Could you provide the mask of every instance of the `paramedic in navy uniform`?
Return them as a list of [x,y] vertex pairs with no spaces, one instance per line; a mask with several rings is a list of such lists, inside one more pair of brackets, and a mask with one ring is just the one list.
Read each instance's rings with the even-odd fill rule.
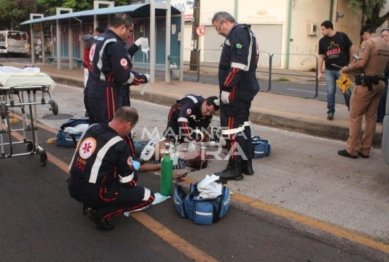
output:
[[184,142],[195,142],[197,133],[192,131],[198,130],[204,133],[204,130],[208,128],[212,120],[213,115],[219,108],[219,99],[215,96],[211,96],[205,99],[199,95],[189,94],[177,100],[176,102],[171,108],[169,112],[167,127],[164,133],[164,137],[171,141],[177,138],[179,143]]
[[255,35],[251,30],[249,25],[242,24],[238,24],[232,16],[226,12],[217,12],[212,19],[212,23],[218,34],[226,38],[224,42],[220,61],[218,74],[220,90],[220,117],[222,132],[223,136],[228,136],[229,146],[232,152],[226,169],[214,174],[226,179],[240,180],[243,179],[242,173],[249,175],[253,175],[252,162],[252,151],[251,130],[249,124],[249,112],[251,105],[253,99],[259,90],[259,85],[256,76],[256,70],[259,57],[259,51]]
[[108,124],[112,119],[117,109],[123,105],[123,98],[128,90],[128,85],[137,85],[147,83],[149,76],[132,71],[132,65],[130,55],[126,49],[124,43],[132,34],[134,26],[133,21],[129,15],[124,13],[119,13],[112,17],[109,29],[95,38],[90,50],[89,59],[89,75],[84,95],[84,101],[87,112],[89,116],[89,124],[98,123],[104,123]]
[[128,135],[135,126],[138,121],[138,113],[134,108],[126,106],[117,110],[115,115],[109,124],[93,124],[85,132],[81,138],[70,165],[68,181],[68,187],[71,197],[84,204],[84,210],[88,216],[95,222],[97,229],[105,231],[113,229],[114,226],[108,222],[113,216],[129,211],[141,210],[151,205],[155,198],[153,192],[149,189],[137,185],[137,163],[132,159],[129,147],[123,138]]

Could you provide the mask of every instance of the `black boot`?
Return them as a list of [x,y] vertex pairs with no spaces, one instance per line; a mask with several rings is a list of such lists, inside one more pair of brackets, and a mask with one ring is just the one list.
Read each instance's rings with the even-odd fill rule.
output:
[[242,174],[242,160],[232,159],[230,159],[226,169],[220,172],[215,173],[216,176],[220,176],[220,178],[222,178],[226,180],[241,180],[244,178]]
[[97,210],[92,208],[88,208],[86,211],[86,215],[95,223],[95,226],[98,230],[103,231],[109,231],[113,229],[114,227],[114,225],[109,223],[108,220],[107,220],[103,218],[99,215]]
[[252,160],[250,159],[246,160],[243,160],[242,163],[242,173],[246,175],[253,175],[254,173],[254,171],[252,167]]

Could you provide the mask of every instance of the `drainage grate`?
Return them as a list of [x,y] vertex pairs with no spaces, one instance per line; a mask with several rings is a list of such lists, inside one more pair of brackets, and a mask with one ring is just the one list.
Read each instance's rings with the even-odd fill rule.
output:
[[62,120],[69,119],[73,117],[73,115],[69,114],[60,114],[56,115],[46,115],[42,117],[43,119],[50,120]]

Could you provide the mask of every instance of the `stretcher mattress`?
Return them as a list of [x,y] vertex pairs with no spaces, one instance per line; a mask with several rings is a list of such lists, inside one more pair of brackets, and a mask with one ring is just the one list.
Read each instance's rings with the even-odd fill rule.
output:
[[50,88],[50,91],[52,91],[56,84],[52,78],[48,75],[44,73],[40,73],[40,68],[34,68],[28,67],[24,69],[20,69],[15,67],[9,66],[0,66],[0,90],[4,90],[12,88],[15,89],[27,89],[30,87],[42,86],[46,86]]

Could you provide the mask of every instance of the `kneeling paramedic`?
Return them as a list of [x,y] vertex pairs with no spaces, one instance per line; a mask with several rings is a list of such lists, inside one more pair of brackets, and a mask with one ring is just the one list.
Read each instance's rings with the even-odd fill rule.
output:
[[99,230],[111,230],[114,226],[108,222],[113,216],[121,214],[125,212],[139,211],[151,205],[155,198],[153,192],[149,189],[137,185],[137,170],[140,164],[132,160],[130,149],[123,138],[129,134],[136,124],[138,120],[138,113],[134,108],[126,106],[118,109],[113,119],[108,125],[104,124],[95,124],[91,125],[81,138],[70,165],[70,174],[68,178],[68,187],[70,195],[84,205],[84,210],[88,216],[92,219]]
[[167,127],[163,135],[169,140],[177,140],[178,143],[185,142],[196,142],[197,132],[196,134],[196,129],[202,132],[210,125],[213,115],[219,108],[219,99],[215,96],[211,96],[205,99],[199,95],[188,94],[176,101],[169,111]]

